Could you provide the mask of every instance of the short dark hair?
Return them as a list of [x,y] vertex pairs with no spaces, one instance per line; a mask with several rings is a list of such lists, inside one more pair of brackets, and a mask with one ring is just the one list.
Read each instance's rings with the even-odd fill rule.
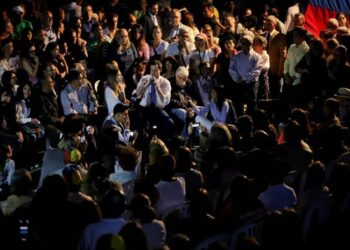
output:
[[293,31],[293,34],[296,33],[301,37],[306,37],[307,31],[305,28],[299,27],[295,27]]
[[150,60],[149,67],[151,67],[153,65],[158,66],[158,69],[162,70],[162,63],[158,60],[152,60],[151,62]]
[[101,211],[104,218],[117,218],[121,216],[121,215],[125,210],[125,197],[124,193],[115,188],[111,188],[111,189],[107,191],[105,195],[103,197],[100,204]]
[[117,103],[114,107],[113,109],[113,113],[114,115],[118,113],[121,113],[128,109],[130,107],[127,105],[122,103]]

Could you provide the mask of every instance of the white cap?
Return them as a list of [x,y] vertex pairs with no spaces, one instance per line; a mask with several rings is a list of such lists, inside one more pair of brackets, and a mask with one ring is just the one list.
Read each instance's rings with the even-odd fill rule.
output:
[[13,8],[12,10],[18,14],[20,13],[24,13],[25,11],[23,7],[19,5],[18,5],[14,7]]

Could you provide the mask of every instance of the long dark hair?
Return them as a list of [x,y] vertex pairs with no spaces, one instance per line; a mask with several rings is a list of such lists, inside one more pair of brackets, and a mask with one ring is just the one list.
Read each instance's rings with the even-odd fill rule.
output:
[[[138,24],[134,24],[131,28],[130,33],[130,40],[135,46],[137,50],[139,50],[143,48],[146,44],[144,30],[142,26],[143,25]],[[137,31],[138,32],[142,35],[141,36],[139,39],[136,39],[134,38]]]
[[216,105],[218,106],[219,110],[222,110],[223,104],[224,106],[224,101],[226,100],[225,95],[225,90],[223,85],[218,85],[213,88],[214,92],[215,91],[217,95]]
[[32,89],[31,84],[27,82],[28,83],[22,84],[18,87],[17,92],[15,98],[18,103],[19,101],[23,100],[27,103],[25,104],[30,104],[31,96],[32,98],[32,93],[31,94],[28,98],[29,99],[24,99],[23,90],[26,85],[28,85],[30,87],[31,93],[32,91]]

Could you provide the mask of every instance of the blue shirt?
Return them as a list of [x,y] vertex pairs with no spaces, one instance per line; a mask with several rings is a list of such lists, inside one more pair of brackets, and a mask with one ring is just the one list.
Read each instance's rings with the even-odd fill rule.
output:
[[91,90],[89,89],[88,85],[84,84],[76,89],[73,88],[71,84],[68,84],[61,92],[60,97],[65,117],[66,116],[70,114],[85,114],[94,113],[95,111],[96,106],[96,102],[92,97],[90,93]]
[[260,55],[251,49],[247,55],[242,51],[238,52],[238,54],[232,58],[230,64],[229,69],[229,73],[234,82],[238,82],[241,80],[246,83],[248,83],[257,82],[262,68],[262,60]]

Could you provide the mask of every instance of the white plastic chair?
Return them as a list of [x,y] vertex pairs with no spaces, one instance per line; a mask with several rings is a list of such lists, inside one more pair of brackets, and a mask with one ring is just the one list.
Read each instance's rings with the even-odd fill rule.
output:
[[248,224],[241,227],[235,230],[233,234],[231,239],[230,250],[234,250],[236,249],[238,240],[247,237],[254,237],[259,243],[261,239],[261,231],[262,225],[259,223],[251,223],[253,224]]
[[187,203],[179,204],[170,207],[164,212],[162,213],[161,218],[164,220],[169,214],[173,213],[177,213],[179,215],[179,219],[184,219],[189,217],[189,202],[185,202]]
[[162,220],[165,220],[168,215],[172,213],[177,213],[177,214],[179,217],[179,219],[184,219],[189,218],[190,214],[189,213],[189,202],[186,202],[186,203],[175,205],[171,207],[170,207],[164,212],[163,212],[161,216]]
[[98,92],[98,88],[100,81],[101,80],[96,80],[98,81],[95,81],[94,85],[94,89],[97,94]]
[[331,211],[333,201],[333,197],[332,194],[326,195],[328,196],[323,197],[318,200],[311,206],[307,212],[303,222],[303,234],[304,242],[307,238],[310,232],[314,227],[325,226],[329,222]]
[[218,234],[204,240],[198,244],[195,248],[195,250],[206,250],[220,243],[222,243],[228,246],[230,245],[230,234]]
[[133,197],[134,193],[135,180],[131,180],[127,182],[123,184],[122,184],[126,198],[126,201],[128,205]]

